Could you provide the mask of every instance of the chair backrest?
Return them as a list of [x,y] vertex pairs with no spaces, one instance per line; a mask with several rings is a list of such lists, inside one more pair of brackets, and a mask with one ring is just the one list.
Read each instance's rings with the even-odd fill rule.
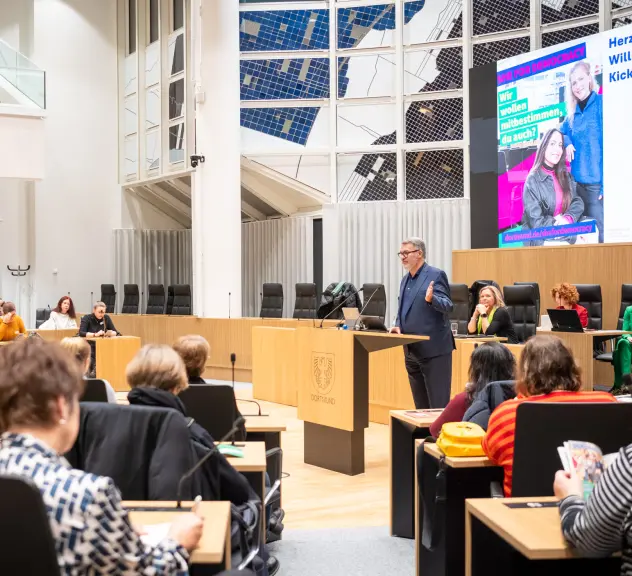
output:
[[536,308],[536,300],[535,291],[532,285],[522,285],[504,286],[503,292],[505,303],[513,322],[515,331],[519,342],[524,342],[536,334],[537,323]]
[[169,285],[167,289],[167,297],[166,310],[166,314],[171,314],[172,312],[174,297],[174,287],[173,285]]
[[623,319],[625,311],[628,307],[632,306],[632,284],[623,284],[621,291],[621,301],[619,315],[617,325],[617,330],[622,330],[623,324]]
[[541,313],[541,298],[540,294],[539,285],[537,282],[514,282],[514,285],[529,285],[533,286],[535,295],[536,303],[536,320],[538,326],[539,324]]
[[495,287],[500,291],[500,286],[496,282],[492,280],[477,280],[473,282],[470,288],[470,292],[472,296],[471,302],[471,306],[469,314],[470,317],[474,314],[474,309],[479,302],[479,294],[480,290],[486,286],[490,285]]
[[36,486],[29,480],[15,476],[1,475],[0,483],[0,573],[8,575],[13,574],[31,574],[41,576],[59,576],[60,571],[55,550],[55,544],[45,506],[40,493]]
[[106,386],[106,381],[102,379],[90,378],[92,379],[85,379],[85,384],[84,393],[80,400],[83,402],[108,402]]
[[164,285],[160,284],[148,284],[148,296],[146,314],[165,314],[165,294]]
[[517,409],[514,452],[512,497],[545,496],[553,496],[553,479],[556,471],[562,468],[557,448],[570,440],[591,442],[599,446],[604,454],[615,452],[632,442],[632,403],[574,403],[524,402]]
[[262,290],[262,298],[260,314],[260,318],[282,318],[283,314],[283,309],[284,297],[282,284],[278,283],[264,283]]
[[40,326],[50,318],[51,311],[50,308],[37,308],[36,311],[36,320],[35,329],[39,328]]
[[192,311],[191,304],[191,290],[190,285],[186,284],[181,285],[173,285],[173,295],[174,293],[172,308],[170,313],[174,315],[191,315]]
[[[178,484],[182,476],[195,465],[197,459],[194,447],[190,440],[187,421],[183,415],[172,409],[168,408],[131,405],[127,406],[108,403],[80,402],[80,424],[78,436],[73,447],[65,456],[72,466],[93,474],[111,477],[125,500],[176,500]],[[189,484],[183,489],[183,498],[197,494],[195,485]]]
[[[385,324],[386,316],[387,302],[385,288],[383,284],[379,283],[365,283],[363,286],[363,314],[367,316],[374,316],[379,317]],[[351,298],[349,302],[353,302]]]
[[214,439],[219,439],[230,431],[236,418],[237,406],[234,392],[231,386],[210,384],[192,384],[178,396],[184,404],[188,415],[209,432]]
[[293,318],[316,318],[317,307],[318,307],[316,295],[316,284],[312,283],[297,283],[295,287],[296,295]]
[[587,309],[588,317],[588,328],[591,329],[598,330],[602,329],[602,317],[602,297],[601,286],[598,284],[575,284],[579,294],[579,304]]
[[124,284],[124,299],[122,308],[121,312],[124,314],[137,314],[139,311],[140,300],[139,289],[137,284]]
[[100,300],[106,304],[106,313],[115,313],[116,293],[115,288],[113,284],[101,284],[101,296]]
[[467,326],[470,318],[470,313],[472,308],[471,303],[471,298],[472,296],[468,287],[466,284],[449,284],[450,289],[451,299],[453,303],[453,309],[449,315],[450,320],[458,322],[458,334],[468,334]]

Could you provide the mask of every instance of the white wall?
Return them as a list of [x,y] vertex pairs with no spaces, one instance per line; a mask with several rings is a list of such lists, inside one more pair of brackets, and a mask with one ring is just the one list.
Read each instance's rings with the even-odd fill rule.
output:
[[60,296],[70,291],[78,311],[90,310],[90,292],[100,294],[100,284],[114,282],[112,229],[120,227],[121,193],[118,184],[118,140],[116,3],[112,0],[34,0],[33,34],[34,42],[33,61],[47,72],[46,179],[36,184],[35,243],[35,270],[36,292],[33,308],[56,303]]
[[0,0],[0,38],[28,57],[30,57],[33,49],[33,31],[32,26],[33,16],[34,0]]
[[46,156],[46,120],[39,117],[14,115],[8,115],[3,112],[11,106],[0,106],[0,178],[18,178],[38,180],[43,178],[45,174]]

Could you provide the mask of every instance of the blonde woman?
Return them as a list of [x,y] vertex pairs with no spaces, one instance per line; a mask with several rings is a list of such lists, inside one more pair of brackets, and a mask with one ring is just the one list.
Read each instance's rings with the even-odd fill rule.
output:
[[571,67],[568,78],[568,85],[566,89],[567,115],[559,130],[564,136],[564,143],[566,150],[566,156],[570,163],[572,175],[577,184],[577,193],[584,203],[584,218],[595,219],[598,229],[599,242],[604,243],[603,172],[603,112],[602,97],[598,92],[598,88],[592,74],[590,64],[586,61],[581,61]]
[[508,339],[508,343],[513,344],[518,343],[518,339],[516,335],[511,317],[506,307],[501,292],[494,286],[487,286],[479,291],[479,303],[476,307],[473,315],[468,324],[468,333],[482,335],[504,337]]

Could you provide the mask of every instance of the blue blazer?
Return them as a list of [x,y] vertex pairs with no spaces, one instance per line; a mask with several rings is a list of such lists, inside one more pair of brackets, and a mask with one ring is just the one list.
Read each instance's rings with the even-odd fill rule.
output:
[[[404,287],[406,283],[407,275],[401,280],[396,325],[401,328],[403,319],[407,327],[406,333],[425,335],[429,336],[431,340],[408,345],[408,351],[419,358],[424,359],[451,353],[455,346],[450,326],[449,315],[453,308],[448,280],[444,271],[425,263],[419,272],[420,276],[416,283],[415,292],[408,304],[406,309],[402,309]],[[432,302],[426,302],[425,297],[430,281],[434,281],[434,289]]]

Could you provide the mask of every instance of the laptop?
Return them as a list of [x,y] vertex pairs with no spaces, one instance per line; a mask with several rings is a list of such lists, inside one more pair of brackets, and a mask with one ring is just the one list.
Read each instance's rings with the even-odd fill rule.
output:
[[548,314],[552,325],[551,331],[568,332],[584,332],[578,313],[574,310],[569,310],[547,309]]
[[389,332],[381,318],[377,316],[371,316],[363,315],[359,317],[359,320],[362,324],[365,330],[372,331],[385,332]]
[[354,321],[358,319],[360,315],[357,307],[344,307],[346,308],[342,308],[342,311],[344,319],[347,320]]

